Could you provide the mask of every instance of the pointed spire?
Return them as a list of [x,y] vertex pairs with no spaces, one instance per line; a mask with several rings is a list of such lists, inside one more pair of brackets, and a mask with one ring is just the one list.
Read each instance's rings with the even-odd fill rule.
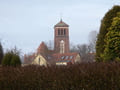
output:
[[62,22],[62,13],[60,13],[60,22]]
[[61,17],[60,23],[62,23],[63,22]]

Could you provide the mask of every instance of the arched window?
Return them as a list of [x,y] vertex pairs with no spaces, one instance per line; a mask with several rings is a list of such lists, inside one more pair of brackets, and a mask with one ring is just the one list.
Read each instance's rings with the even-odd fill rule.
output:
[[60,53],[64,53],[65,51],[65,43],[62,39],[60,42]]

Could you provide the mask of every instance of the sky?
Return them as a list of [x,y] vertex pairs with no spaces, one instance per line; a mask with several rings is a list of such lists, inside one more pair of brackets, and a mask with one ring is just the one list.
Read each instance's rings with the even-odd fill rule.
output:
[[90,32],[96,30],[98,33],[101,21],[106,12],[110,9],[115,5],[120,5],[120,0],[0,0],[0,40],[2,43],[4,50],[10,49],[15,47],[15,46],[19,49],[20,49],[23,54],[33,52],[35,52],[38,47],[42,41],[49,42],[47,41],[54,40],[54,25],[58,23],[62,17],[62,20],[70,26],[69,28],[70,38],[70,43],[79,44],[81,44],[88,43],[89,35]]

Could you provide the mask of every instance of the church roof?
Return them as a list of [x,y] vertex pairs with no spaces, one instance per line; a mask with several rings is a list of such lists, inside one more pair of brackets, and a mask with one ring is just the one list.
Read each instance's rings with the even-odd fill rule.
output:
[[69,27],[69,25],[62,21],[62,18],[61,21],[54,26],[55,27]]
[[78,53],[67,53],[61,54],[57,53],[59,54],[53,54],[54,59],[55,57],[56,62],[69,62],[67,61],[71,62],[74,62],[76,58],[76,55],[77,57]]
[[45,43],[43,41],[38,48],[37,50],[37,54],[44,53],[48,50],[48,49]]

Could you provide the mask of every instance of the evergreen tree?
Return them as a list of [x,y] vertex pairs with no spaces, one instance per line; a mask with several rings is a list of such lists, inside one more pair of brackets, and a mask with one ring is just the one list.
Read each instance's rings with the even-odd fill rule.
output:
[[105,45],[105,40],[104,39],[107,33],[108,33],[108,29],[109,29],[112,23],[113,18],[116,17],[118,12],[120,12],[120,6],[114,6],[113,8],[106,13],[102,21],[101,22],[100,30],[97,38],[96,47],[96,61],[102,61],[103,58],[102,57],[103,51],[104,53]]
[[11,61],[13,56],[13,53],[11,52],[7,52],[3,58],[2,63],[3,66],[10,66],[11,65]]
[[19,66],[21,65],[21,61],[19,56],[15,54],[12,56],[12,58],[11,63],[10,61],[11,66],[16,66],[14,67]]
[[120,62],[120,13],[119,13],[117,18],[116,16],[113,20],[111,27],[109,29],[107,34],[106,35],[105,43],[106,43],[104,52],[102,56],[103,56],[103,60],[106,61],[110,61],[119,60]]
[[21,65],[21,61],[17,50],[15,49],[17,48],[13,49],[12,51],[8,51],[3,58],[2,63],[3,66],[20,66]]
[[2,63],[3,55],[4,57],[3,50],[1,43],[0,44],[0,64]]

